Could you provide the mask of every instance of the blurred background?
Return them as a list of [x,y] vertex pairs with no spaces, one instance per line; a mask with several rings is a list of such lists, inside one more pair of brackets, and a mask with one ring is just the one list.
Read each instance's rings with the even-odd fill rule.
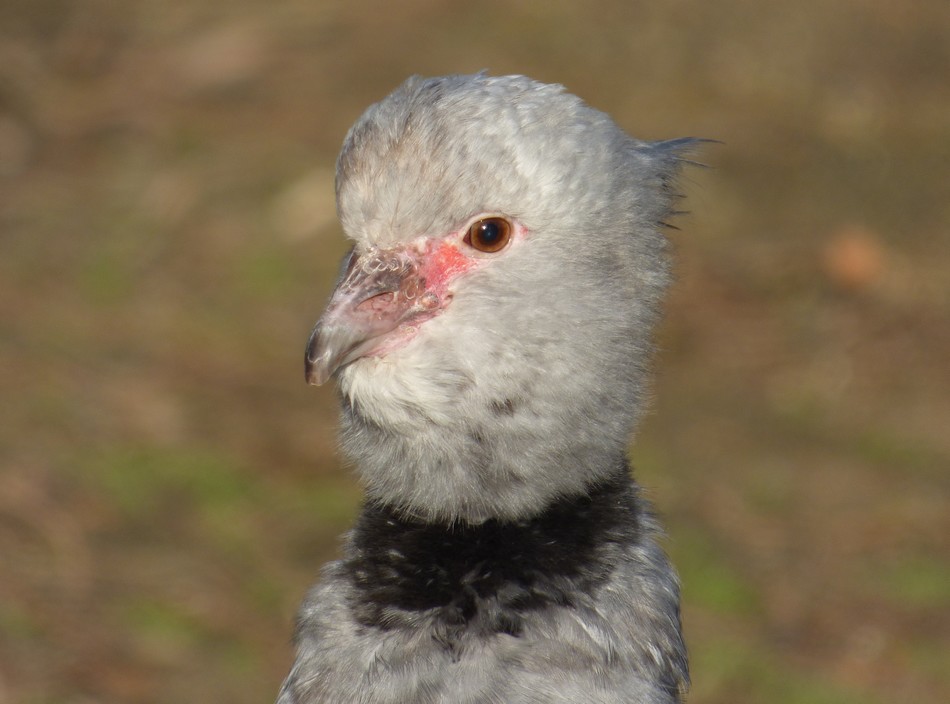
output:
[[565,85],[640,138],[715,137],[683,182],[689,210],[672,232],[678,278],[660,336],[655,408],[631,447],[637,474],[663,515],[684,585],[684,614],[697,704],[950,701],[950,7],[945,0],[648,1],[508,2],[277,0],[2,0],[0,21],[0,703],[271,702],[290,663],[294,610],[359,506],[359,488],[335,452],[336,406],[333,390],[304,385],[301,355],[345,246],[333,209],[333,167],[345,130],[364,109],[413,73],[514,72]]

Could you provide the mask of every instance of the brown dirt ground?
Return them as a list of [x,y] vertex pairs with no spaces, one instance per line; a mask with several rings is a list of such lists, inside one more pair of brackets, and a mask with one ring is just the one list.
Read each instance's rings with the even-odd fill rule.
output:
[[690,211],[673,231],[678,275],[661,338],[655,408],[631,449],[639,476],[665,516],[671,552],[683,577],[685,622],[693,660],[693,702],[907,702],[939,704],[950,700],[950,19],[945,0],[646,2],[403,2],[11,0],[0,9],[0,703],[271,701],[291,658],[289,641],[295,607],[352,516],[360,492],[334,453],[334,394],[303,385],[300,354],[344,245],[333,211],[331,169],[345,130],[363,109],[412,73],[517,72],[564,84],[643,139],[693,135],[716,138],[685,182]]

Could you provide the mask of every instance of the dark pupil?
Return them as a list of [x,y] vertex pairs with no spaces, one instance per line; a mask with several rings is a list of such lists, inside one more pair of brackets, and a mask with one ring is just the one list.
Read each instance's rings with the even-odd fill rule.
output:
[[500,229],[497,223],[489,221],[481,224],[479,228],[479,234],[482,242],[487,245],[491,245],[496,243],[500,236]]

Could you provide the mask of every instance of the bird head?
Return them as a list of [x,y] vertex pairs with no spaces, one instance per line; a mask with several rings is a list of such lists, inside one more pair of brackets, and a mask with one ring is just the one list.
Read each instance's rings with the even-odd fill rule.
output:
[[310,337],[306,358],[307,380],[318,384],[336,376],[343,406],[342,442],[363,478],[369,499],[424,519],[476,523],[489,519],[518,520],[541,511],[559,496],[576,495],[619,467],[636,421],[644,410],[653,331],[669,272],[661,222],[671,214],[673,180],[682,153],[693,140],[646,143],[628,137],[611,119],[555,85],[544,85],[521,76],[493,77],[479,75],[410,80],[364,113],[347,135],[337,166],[337,207],[344,230],[353,244],[327,308]]

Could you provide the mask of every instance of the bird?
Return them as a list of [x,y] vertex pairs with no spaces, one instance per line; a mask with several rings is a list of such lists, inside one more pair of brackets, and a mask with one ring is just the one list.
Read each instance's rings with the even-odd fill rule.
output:
[[679,578],[660,544],[662,527],[632,474],[626,448],[649,403],[655,329],[672,273],[666,228],[678,204],[677,178],[701,139],[681,138],[647,143],[629,136],[605,113],[594,109],[560,85],[484,73],[410,79],[363,113],[346,135],[336,166],[336,204],[341,226],[353,245],[306,347],[306,380],[313,385],[335,379],[340,403],[340,445],[361,480],[365,499],[335,561],[326,564],[299,610],[294,637],[296,657],[278,695],[278,704],[526,704],[530,703],[665,704],[683,701],[689,686],[688,657],[681,628]]

